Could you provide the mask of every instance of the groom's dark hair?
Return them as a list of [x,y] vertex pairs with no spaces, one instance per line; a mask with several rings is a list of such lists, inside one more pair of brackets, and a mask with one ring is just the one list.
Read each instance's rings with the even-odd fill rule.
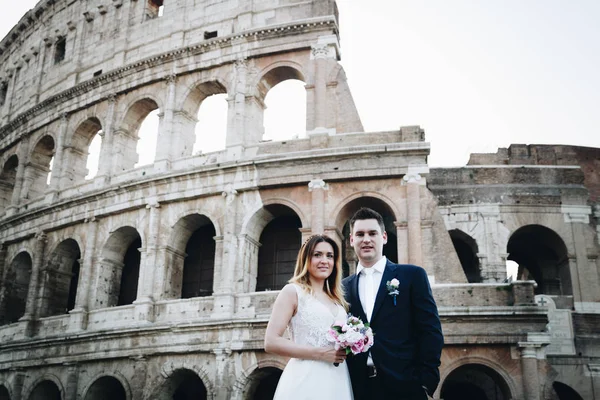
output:
[[350,220],[351,233],[355,223],[357,220],[376,219],[381,229],[381,233],[385,232],[385,227],[384,223],[383,218],[379,213],[372,209],[363,207],[357,210]]

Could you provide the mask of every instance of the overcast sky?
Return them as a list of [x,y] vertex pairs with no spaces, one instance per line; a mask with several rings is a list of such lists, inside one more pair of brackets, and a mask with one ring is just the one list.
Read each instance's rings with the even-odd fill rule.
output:
[[[430,166],[456,166],[466,164],[470,152],[495,152],[497,147],[507,147],[510,143],[567,144],[600,147],[600,1],[594,0],[369,0],[338,0],[340,14],[342,62],[366,131],[392,130],[407,125],[421,125],[432,148]],[[21,0],[5,4],[0,15],[0,36],[4,36],[27,10],[35,6],[36,0]]]

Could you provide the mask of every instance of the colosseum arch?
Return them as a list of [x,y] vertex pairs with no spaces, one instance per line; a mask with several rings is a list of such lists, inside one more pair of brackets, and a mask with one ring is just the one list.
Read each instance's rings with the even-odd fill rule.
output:
[[33,383],[32,388],[28,396],[22,396],[29,400],[63,400],[64,390],[58,378],[52,375],[45,374],[40,378]]
[[4,384],[0,384],[0,400],[11,400],[10,392],[6,385]]
[[40,294],[40,306],[39,315],[42,317],[64,314],[71,310],[75,307],[75,298],[79,279],[81,251],[79,245],[76,240],[70,238],[60,242],[51,253],[44,269],[41,271],[42,275]]
[[174,152],[175,156],[180,157],[185,157],[193,154],[193,149],[197,147],[198,141],[204,140],[205,137],[211,133],[207,132],[197,132],[197,128],[200,121],[197,118],[200,108],[205,100],[212,96],[220,94],[228,94],[227,87],[220,78],[211,78],[202,80],[196,82],[188,88],[185,94],[181,109],[174,117],[180,127],[177,133],[178,148]]
[[519,265],[518,274],[518,280],[534,279],[537,283],[536,294],[561,295],[573,295],[568,253],[567,248],[562,238],[553,230],[541,225],[527,225],[519,228],[510,236],[507,247],[508,259],[514,261]]
[[459,229],[453,229],[448,232],[461,264],[466,277],[469,283],[482,283],[481,268],[479,260],[477,255],[479,251],[476,240],[471,236]]
[[[147,95],[132,102],[127,107],[123,119],[115,131],[112,145],[113,161],[113,171],[116,173],[127,170],[133,169],[139,160],[139,155],[137,151],[140,129],[141,125],[151,112],[161,109],[157,100]],[[152,149],[147,150],[156,152],[156,148]],[[157,128],[160,129],[160,122]],[[154,134],[158,136],[158,131]]]
[[262,131],[262,135],[264,135],[265,109],[265,101],[269,92],[276,86],[279,84],[289,80],[297,80],[306,83],[306,74],[304,73],[300,64],[290,61],[278,61],[268,66],[261,71],[255,87],[258,95],[259,102],[255,104],[257,114],[257,118],[263,122],[261,127]]
[[468,359],[462,360],[458,360],[446,368],[438,389],[440,398],[447,400],[460,400],[468,398],[470,400],[507,400],[514,399],[516,395],[514,384],[507,373],[494,363],[479,357],[469,357]]
[[0,292],[0,324],[2,325],[17,322],[25,313],[25,308],[31,279],[32,259],[28,252],[22,251],[15,256],[9,265]]
[[68,152],[64,153],[62,165],[63,169],[61,173],[64,184],[75,184],[83,182],[90,172],[87,167],[88,162],[92,156],[96,157],[95,163],[98,163],[100,153],[94,154],[90,154],[90,146],[94,140],[101,140],[102,128],[101,121],[96,117],[89,117],[78,124],[71,138],[68,148]]
[[215,259],[216,247],[215,243],[216,229],[210,218],[203,214],[194,213],[181,218],[174,226],[168,242],[170,249],[167,262],[169,272],[166,281],[170,283],[170,289],[166,291],[173,297],[188,298],[212,295],[213,291]]
[[97,282],[96,286],[97,294],[95,298],[96,303],[94,308],[100,308],[132,304],[137,296],[138,281],[141,256],[139,250],[142,245],[141,237],[137,230],[130,226],[124,226],[112,232],[106,242],[101,252],[99,263]]
[[186,368],[178,368],[168,375],[162,383],[154,392],[150,398],[158,400],[185,400],[189,399],[206,400],[213,397],[201,376],[194,370]]
[[342,247],[342,264],[344,272],[344,276],[347,276],[356,270],[357,260],[356,255],[350,244],[350,237],[351,233],[349,220],[358,209],[362,207],[367,207],[376,211],[382,215],[388,239],[383,249],[383,253],[391,262],[398,262],[398,251],[396,227],[394,223],[397,221],[397,212],[392,202],[388,199],[378,194],[368,192],[351,196],[340,203],[333,215],[335,218],[335,228],[343,234]]
[[0,212],[2,212],[5,208],[11,204],[13,193],[15,187],[16,179],[16,175],[17,169],[19,162],[18,156],[15,154],[9,156],[6,160],[3,165],[2,171],[0,173]]
[[242,374],[237,380],[233,386],[231,396],[231,400],[242,400],[269,399],[273,398],[274,391],[278,383],[280,377],[286,365],[286,363],[276,359],[265,359],[245,369]]
[[116,374],[114,375],[104,375],[96,378],[84,391],[85,394],[83,398],[85,400],[103,400],[107,399],[114,400],[131,400],[132,398],[130,389],[125,378]]
[[49,175],[51,172],[51,163],[53,159],[55,151],[55,139],[50,135],[45,135],[39,140],[33,148],[25,168],[24,179],[24,187],[21,193],[23,198],[31,200],[42,196],[47,190],[49,183]]
[[[181,395],[186,394],[185,390],[188,388],[194,389],[199,387],[198,382],[194,377],[198,377],[205,389],[206,393],[205,397],[197,397],[201,399],[213,400],[215,388],[209,377],[207,371],[196,363],[180,362],[169,361],[163,364],[159,376],[151,386],[154,387],[148,399],[157,399],[172,400],[175,393],[180,387],[183,391],[177,393]],[[178,397],[181,399],[186,399],[186,397]]]
[[303,226],[301,218],[294,209],[286,205],[278,203],[266,204],[249,219],[249,228],[254,235],[250,235],[256,242],[260,243],[255,267],[251,265],[249,269],[256,272],[256,282],[255,291],[278,290],[282,288],[293,275],[296,259],[301,245],[302,237],[300,230]]

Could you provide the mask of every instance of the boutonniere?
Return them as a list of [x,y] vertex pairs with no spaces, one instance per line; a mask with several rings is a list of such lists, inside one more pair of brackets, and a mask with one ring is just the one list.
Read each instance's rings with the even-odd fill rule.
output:
[[396,298],[399,293],[399,283],[398,279],[395,278],[390,281],[387,281],[386,285],[388,292],[389,295],[393,297],[394,306],[396,306]]

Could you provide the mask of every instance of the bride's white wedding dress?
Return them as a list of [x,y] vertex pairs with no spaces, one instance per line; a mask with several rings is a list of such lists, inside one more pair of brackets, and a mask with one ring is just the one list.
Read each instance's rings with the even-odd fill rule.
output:
[[[308,400],[331,399],[342,400],[353,399],[351,384],[346,362],[342,363],[337,367],[329,362],[291,358],[280,377],[274,400]],[[341,305],[337,306],[335,316],[330,308],[313,296],[305,292],[297,285],[293,285],[296,289],[298,300],[297,312],[292,318],[289,326],[292,338],[295,343],[321,347],[333,348],[333,343],[328,341],[326,335],[328,330],[335,321],[345,320],[347,313]]]

